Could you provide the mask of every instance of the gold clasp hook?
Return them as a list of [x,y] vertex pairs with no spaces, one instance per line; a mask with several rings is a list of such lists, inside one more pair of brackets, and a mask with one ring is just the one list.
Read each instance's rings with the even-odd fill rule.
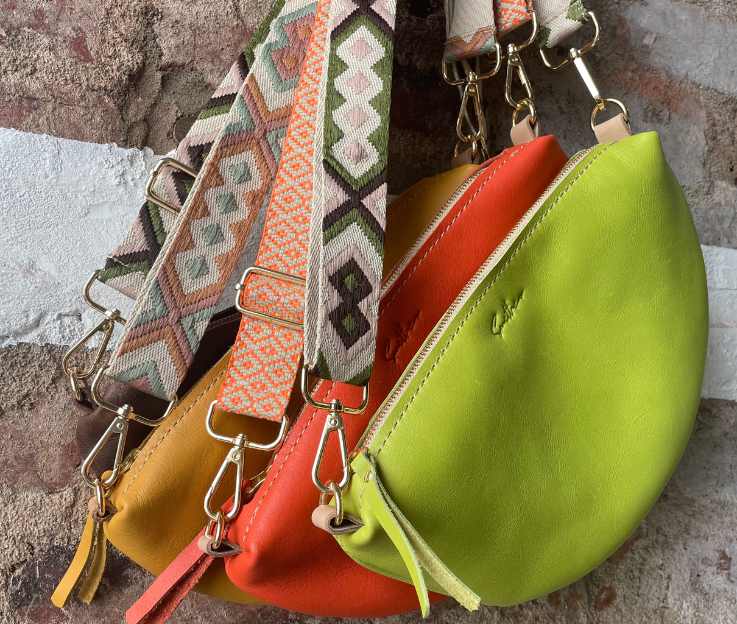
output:
[[[531,32],[527,39],[520,43],[508,43],[506,49],[507,65],[505,87],[505,101],[513,108],[512,119],[513,126],[517,126],[520,120],[520,115],[527,111],[530,117],[530,123],[535,135],[539,135],[539,127],[533,87],[520,53],[534,43],[540,30],[536,12],[532,10]],[[516,82],[523,88],[523,97],[519,99],[515,97],[514,92]]]
[[558,64],[553,64],[547,56],[544,49],[540,48],[540,54],[544,64],[549,68],[556,71],[561,69],[572,63],[594,101],[594,105],[591,115],[591,128],[596,133],[596,124],[599,114],[607,109],[609,104],[613,104],[620,109],[625,126],[629,130],[630,121],[629,112],[624,103],[617,99],[603,96],[588,66],[584,57],[596,47],[600,39],[601,30],[597,17],[593,11],[586,11],[584,18],[592,23],[594,30],[593,37],[583,46],[579,48],[570,48],[567,58]]
[[[461,91],[461,104],[456,123],[456,133],[459,141],[456,146],[455,151],[456,157],[463,149],[464,145],[470,146],[474,160],[484,160],[488,158],[488,131],[483,102],[483,81],[490,79],[500,71],[503,57],[501,45],[496,41],[495,51],[477,59],[475,68],[466,60],[450,62],[444,59],[441,66],[443,77],[447,84],[458,87]],[[491,64],[489,68],[483,70],[482,63],[487,58],[491,59]]]
[[[344,422],[342,415],[342,405],[338,399],[331,402],[331,410],[326,418],[316,454],[313,463],[311,475],[313,483],[322,494],[327,494],[332,491],[331,484],[343,491],[350,482],[350,472]],[[326,484],[321,481],[319,473],[325,450],[332,433],[336,433],[340,455],[342,475],[339,481]]]
[[[309,389],[309,373],[307,367],[303,365],[300,385],[302,394],[308,404],[318,409],[328,411],[311,469],[311,477],[314,484],[319,491],[321,502],[328,494],[333,494],[338,508],[342,510],[342,494],[351,482],[351,474],[343,414],[357,415],[361,413],[366,409],[369,399],[368,385],[362,386],[362,399],[360,405],[353,407],[345,405],[336,398],[329,403],[314,399]],[[324,483],[319,476],[320,469],[329,440],[332,434],[336,434],[341,464],[341,477],[339,481]]]
[[[88,306],[101,313],[105,317],[81,338],[72,345],[62,358],[62,367],[70,382],[75,399],[79,401],[83,401],[82,384],[96,374],[103,360],[114,331],[115,323],[125,325],[126,321],[117,309],[109,310],[94,300],[91,293],[91,288],[98,278],[100,270],[93,273],[86,283],[83,290],[83,297]],[[102,334],[99,343],[91,359],[90,364],[85,367],[73,364],[74,357],[98,334]]]
[[241,434],[234,439],[234,444],[226,455],[223,461],[206,493],[204,500],[204,511],[212,521],[217,522],[219,514],[224,514],[219,508],[213,508],[212,504],[216,494],[230,467],[235,466],[235,482],[231,507],[224,515],[224,521],[232,521],[237,515],[242,503],[244,469],[245,465],[245,453],[248,442],[244,434]]
[[[246,450],[249,449],[267,452],[275,450],[284,440],[289,424],[288,418],[283,415],[280,427],[275,439],[267,443],[252,442],[242,433],[235,436],[229,436],[217,432],[214,427],[214,416],[218,403],[216,399],[210,405],[205,418],[206,431],[214,439],[231,446],[227,453],[207,491],[203,503],[204,510],[210,520],[206,535],[210,541],[210,549],[218,549],[221,543],[225,525],[237,516],[243,502],[243,484]],[[230,509],[224,513],[221,509],[213,508],[213,501],[230,467],[235,467],[235,481]]]

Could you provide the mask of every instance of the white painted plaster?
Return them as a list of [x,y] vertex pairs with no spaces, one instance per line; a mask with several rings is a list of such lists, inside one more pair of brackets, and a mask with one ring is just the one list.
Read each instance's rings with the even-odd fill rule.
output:
[[[122,149],[114,145],[100,145],[20,132],[10,129],[0,129],[0,297],[0,347],[21,342],[68,344],[81,334],[83,328],[92,325],[95,313],[86,307],[80,296],[80,288],[94,270],[102,266],[106,255],[119,243],[138,209],[147,177],[156,159],[150,150]],[[117,307],[129,305],[125,298],[104,287],[104,300]]]
[[[86,308],[80,296],[81,285],[119,241],[138,209],[148,173],[156,159],[150,150],[121,149],[113,145],[99,145],[0,129],[0,219],[3,226],[0,230],[0,347],[26,342],[67,345],[81,335],[98,316]],[[737,400],[737,250],[704,246],[710,294],[710,344],[703,397]],[[113,290],[104,288],[104,300],[126,312],[131,303],[121,296],[113,299]]]

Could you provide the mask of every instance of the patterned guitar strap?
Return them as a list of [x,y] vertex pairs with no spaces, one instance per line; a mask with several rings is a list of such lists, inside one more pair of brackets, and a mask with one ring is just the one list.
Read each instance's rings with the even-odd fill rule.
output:
[[[277,0],[269,13],[259,26],[176,149],[173,156],[162,159],[152,173],[147,184],[145,201],[123,240],[109,255],[103,268],[95,271],[84,289],[84,296],[90,306],[102,314],[104,318],[69,349],[63,360],[63,368],[70,381],[73,392],[78,401],[84,400],[86,382],[94,377],[102,363],[116,323],[125,324],[120,311],[103,306],[92,299],[91,288],[98,280],[134,301],[138,297],[148,273],[162,248],[191,189],[195,178],[227,119],[229,111],[254,61],[254,51],[267,35],[270,23],[281,8],[284,0]],[[92,358],[92,364],[82,367],[76,357],[98,333],[101,338]]]
[[[257,40],[245,53],[252,56],[251,69],[233,97],[233,89],[245,67],[241,60],[233,67],[208,107],[177,152],[178,158],[204,159],[200,170],[186,198],[171,196],[176,184],[167,184],[167,171],[159,176],[158,204],[163,199],[182,206],[164,239],[154,239],[161,251],[151,253],[152,264],[148,272],[143,264],[126,274],[120,268],[123,245],[112,254],[115,259],[108,263],[107,282],[132,294],[140,290],[132,315],[109,365],[97,371],[90,389],[94,400],[115,414],[113,421],[82,464],[82,476],[95,492],[96,504],[75,558],[53,597],[53,602],[61,607],[75,588],[85,602],[92,600],[104,567],[105,542],[102,527],[107,517],[105,498],[120,474],[130,420],[154,427],[165,417],[155,421],[137,415],[129,405],[117,406],[104,401],[99,386],[105,373],[174,404],[177,387],[182,380],[248,236],[255,217],[268,198],[280,156],[281,147],[314,14],[314,3],[306,0],[279,0],[263,34],[256,33]],[[151,243],[150,231],[144,225],[154,209],[147,203],[126,239],[143,248]],[[95,475],[94,463],[101,450],[110,445],[116,450],[112,469]],[[228,101],[232,102],[226,114],[222,112]],[[134,284],[145,275],[140,288]]]
[[[256,264],[244,273],[238,305],[243,317],[217,404],[229,412],[280,421],[284,430],[285,414],[303,358],[302,387],[306,400],[311,402],[307,372],[321,378],[364,386],[364,397],[374,358],[382,267],[386,204],[386,179],[395,4],[389,1],[334,0],[327,3],[325,37],[314,37],[305,67]],[[338,434],[341,427],[341,413],[355,413],[365,408],[365,400],[361,406],[322,405]]]
[[[301,75],[255,265],[245,271],[236,301],[243,315],[223,386],[206,419],[211,436],[232,446],[204,500],[210,522],[126,614],[127,623],[164,622],[215,559],[237,553],[237,547],[224,539],[229,521],[240,511],[243,485],[240,481],[246,449],[271,450],[281,442],[287,427],[286,409],[299,371],[301,355],[310,371],[330,379],[366,384],[373,359],[378,295],[381,280],[385,217],[388,122],[393,51],[394,3],[385,1],[319,0],[311,37]],[[264,445],[249,442],[244,435],[228,437],[214,431],[214,415],[217,407],[234,413],[282,422],[274,442]],[[236,484],[226,510],[213,507],[213,498],[229,465],[235,464]],[[310,295],[318,288],[327,290],[311,301]]]

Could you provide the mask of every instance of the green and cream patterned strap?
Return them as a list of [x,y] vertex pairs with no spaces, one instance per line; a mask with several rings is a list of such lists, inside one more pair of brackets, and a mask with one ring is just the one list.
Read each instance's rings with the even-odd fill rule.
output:
[[173,400],[198,347],[203,334],[241,254],[256,216],[268,198],[281,153],[281,145],[289,117],[306,44],[310,34],[315,4],[307,0],[287,0],[271,26],[266,40],[256,50],[252,69],[229,110],[228,116],[178,217],[178,222],[148,274],[139,298],[111,361],[108,373],[116,379],[162,399]]
[[388,139],[393,60],[393,45],[396,4],[393,0],[333,0],[330,9],[330,50],[326,79],[322,88],[317,132],[319,143],[315,152],[320,159],[314,166],[311,232],[305,308],[304,362],[307,368],[321,378],[362,385],[367,383],[374,361],[386,215]]

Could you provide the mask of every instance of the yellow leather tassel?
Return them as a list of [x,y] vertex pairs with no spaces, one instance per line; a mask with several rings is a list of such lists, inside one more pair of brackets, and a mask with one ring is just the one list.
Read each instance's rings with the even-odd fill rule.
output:
[[73,591],[77,589],[80,600],[88,605],[95,595],[101,580],[106,563],[107,541],[104,534],[103,523],[95,519],[92,514],[89,514],[83,530],[78,548],[69,567],[50,598],[52,603],[59,608],[64,607]]

